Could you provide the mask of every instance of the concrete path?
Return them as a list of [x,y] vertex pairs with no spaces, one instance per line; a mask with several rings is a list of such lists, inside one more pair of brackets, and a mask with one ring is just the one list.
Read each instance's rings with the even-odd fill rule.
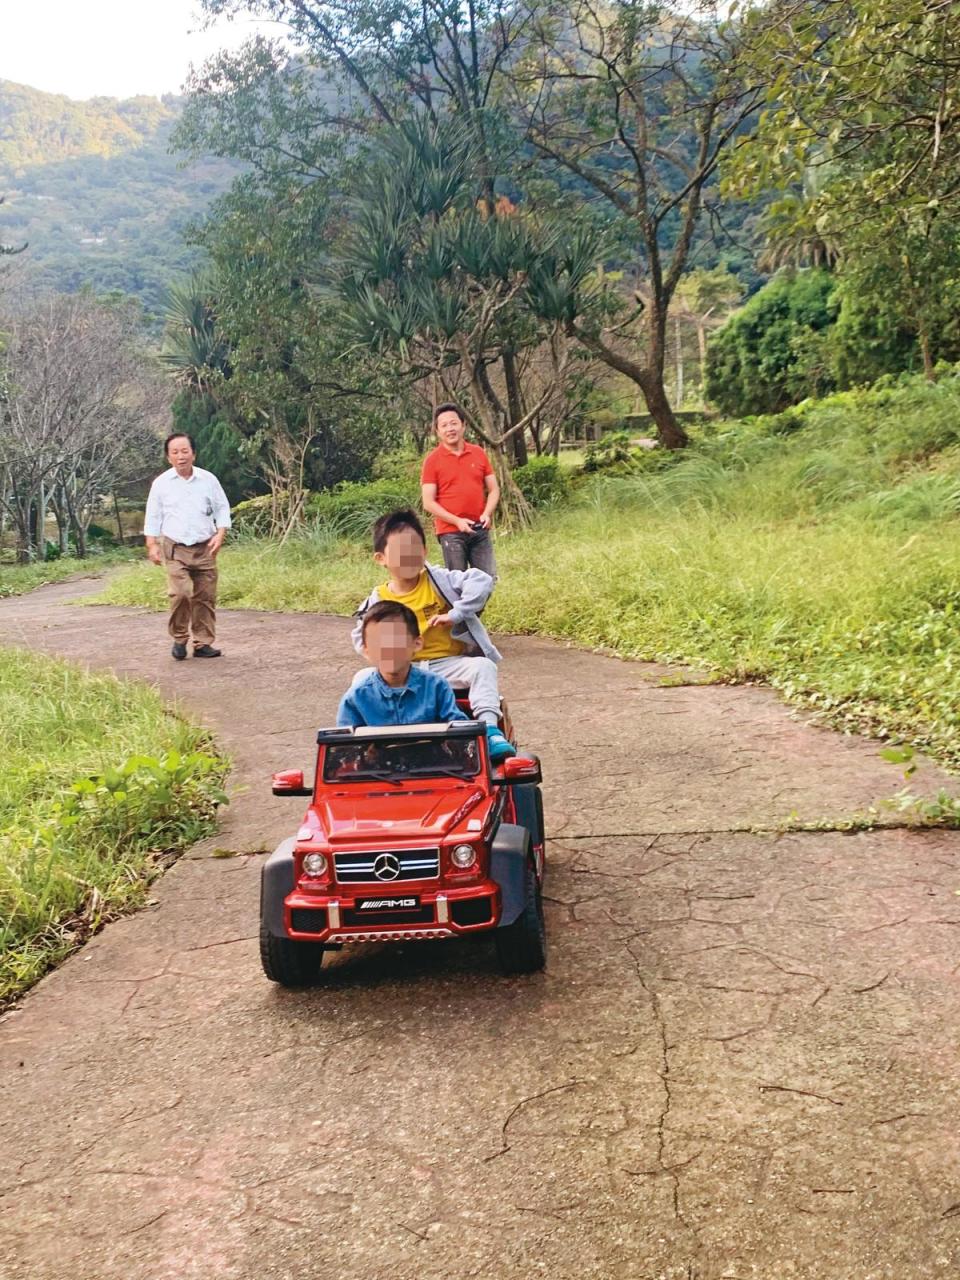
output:
[[[39,986],[0,1025],[0,1276],[5,1280],[431,1280],[450,1277],[510,1278],[911,1280],[960,1274],[960,897],[960,834],[907,832],[756,834],[791,815],[828,826],[899,789],[901,778],[872,745],[801,724],[764,689],[659,685],[664,672],[521,638],[504,640],[503,684],[524,742],[542,753],[548,830],[550,965],[545,975],[505,981],[486,946],[460,944],[342,951],[316,992],[282,992],[262,977],[255,938],[261,854],[297,827],[302,803],[271,798],[269,772],[310,763],[313,729],[330,720],[353,665],[343,619],[239,613],[222,616],[223,661],[172,663],[160,617],[136,611],[69,607],[76,583],[0,604],[0,637],[151,681],[214,729],[234,759],[237,794],[216,837],[191,851],[154,889],[155,907],[112,925]],[[929,767],[915,785],[938,785]]]

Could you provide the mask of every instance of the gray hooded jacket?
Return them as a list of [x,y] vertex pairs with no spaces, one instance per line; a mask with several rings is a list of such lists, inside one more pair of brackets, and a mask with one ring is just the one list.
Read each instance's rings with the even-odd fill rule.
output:
[[[427,563],[425,567],[432,584],[447,604],[454,621],[451,631],[452,637],[467,646],[466,656],[483,656],[498,664],[502,656],[493,643],[486,629],[477,615],[488,599],[494,586],[494,578],[479,569],[451,570]],[[357,620],[351,636],[355,649],[362,654],[362,619],[367,610],[381,598],[378,589],[374,590],[355,612]]]

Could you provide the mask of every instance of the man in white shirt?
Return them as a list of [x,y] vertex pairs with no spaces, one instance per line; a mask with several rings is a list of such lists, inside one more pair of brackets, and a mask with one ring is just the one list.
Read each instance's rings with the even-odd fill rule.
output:
[[165,440],[165,454],[172,467],[153,480],[147,502],[144,530],[148,559],[166,568],[170,603],[169,632],[173,639],[172,656],[179,661],[187,657],[187,644],[192,630],[195,657],[210,658],[221,656],[221,650],[214,647],[217,574],[216,558],[231,522],[229,501],[214,474],[194,466],[195,450],[193,438],[184,433],[174,433]]

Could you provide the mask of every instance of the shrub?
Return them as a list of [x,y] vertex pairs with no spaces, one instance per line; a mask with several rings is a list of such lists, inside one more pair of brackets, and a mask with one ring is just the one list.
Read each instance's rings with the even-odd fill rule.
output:
[[627,474],[636,468],[640,461],[640,452],[631,447],[628,433],[624,430],[605,434],[600,440],[589,445],[586,450],[583,470],[589,474],[602,471],[614,474]]
[[372,466],[372,479],[376,481],[388,481],[399,485],[403,490],[418,486],[422,463],[422,456],[408,448],[387,452],[379,456]]
[[370,536],[373,524],[380,515],[400,507],[418,507],[420,495],[419,483],[388,478],[364,483],[344,482],[334,489],[311,495],[306,504],[306,518],[308,523],[353,541],[364,541]]
[[51,807],[49,819],[38,831],[38,842],[50,849],[64,841],[89,847],[95,841],[106,841],[127,848],[139,842],[152,848],[167,849],[187,845],[209,831],[217,806],[228,802],[221,788],[224,762],[208,752],[196,751],[184,755],[174,749],[159,757],[134,755],[118,766],[73,782]]
[[606,407],[595,410],[589,414],[589,420],[595,428],[599,428],[602,433],[621,428],[623,424],[623,417],[612,409]]
[[771,280],[719,329],[709,345],[705,394],[724,412],[732,414],[776,413],[811,395],[822,394],[832,388],[834,375],[830,367],[829,346],[824,331],[834,324],[838,305],[833,296],[836,283],[827,271],[813,269],[780,275]]
[[531,458],[526,464],[514,470],[513,477],[524,496],[533,508],[543,508],[555,505],[565,500],[569,490],[568,480],[556,457],[544,455]]
[[248,534],[259,537],[268,535],[271,521],[272,501],[270,495],[263,495],[237,503],[231,510],[232,528],[233,534]]

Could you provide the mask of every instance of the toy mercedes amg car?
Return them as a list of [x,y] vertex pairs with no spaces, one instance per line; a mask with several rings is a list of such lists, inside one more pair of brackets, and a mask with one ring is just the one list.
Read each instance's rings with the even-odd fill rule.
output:
[[490,762],[484,726],[472,720],[443,724],[324,729],[317,734],[318,753],[313,781],[305,786],[302,770],[273,774],[273,794],[312,797],[298,835],[281,843],[264,865],[261,884],[260,954],[266,977],[285,986],[307,986],[318,979],[324,951],[357,942],[403,942],[491,933],[502,970],[510,974],[536,971],[545,965],[546,945],[542,900],[544,842],[540,763],[534,756],[517,755],[495,766]]

